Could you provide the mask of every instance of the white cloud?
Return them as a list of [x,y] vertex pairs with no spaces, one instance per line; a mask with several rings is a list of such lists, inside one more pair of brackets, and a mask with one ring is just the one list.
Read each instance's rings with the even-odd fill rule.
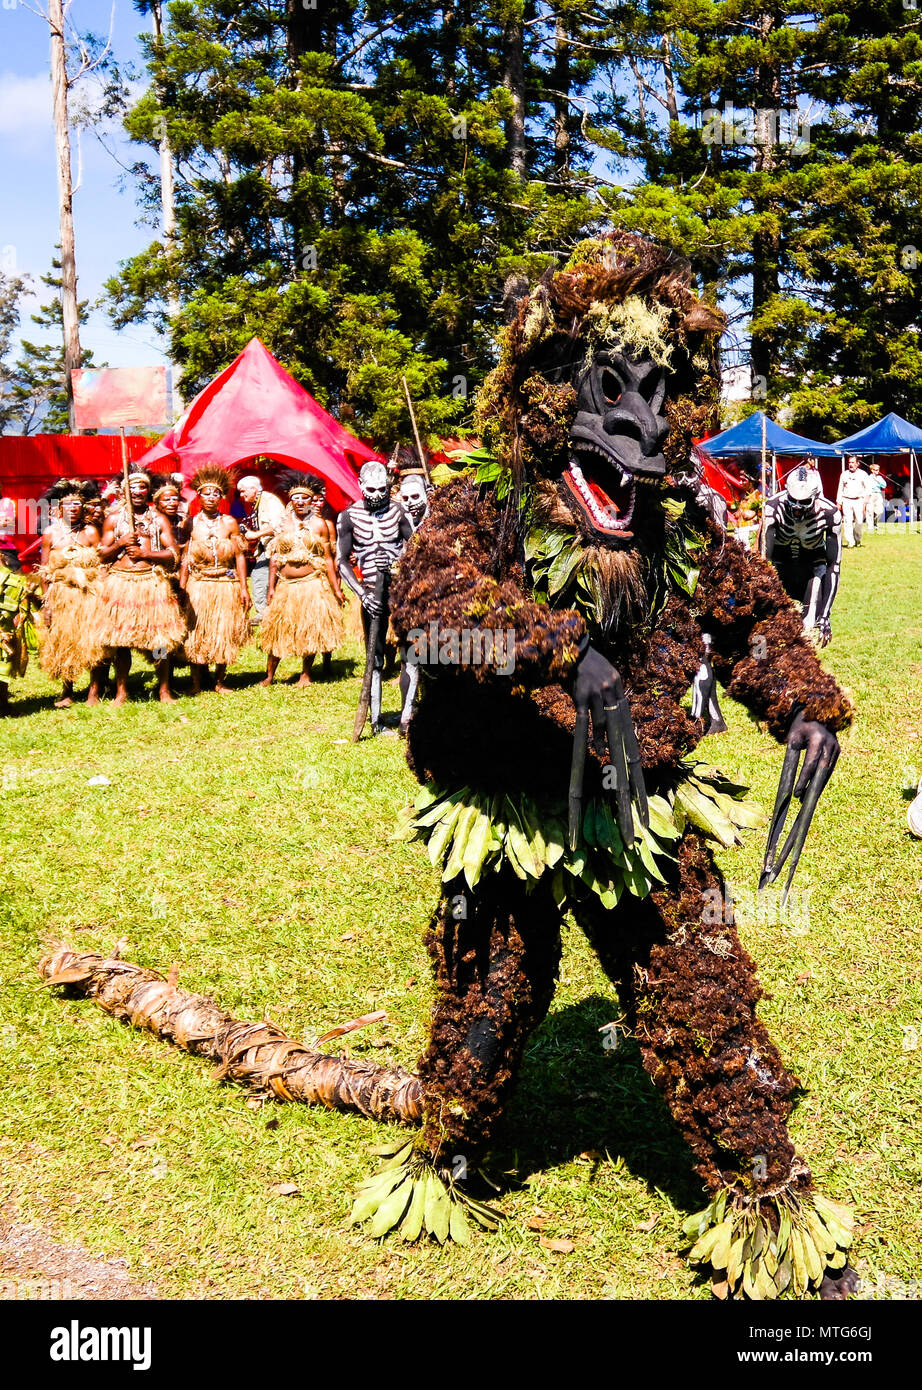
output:
[[45,71],[32,76],[25,76],[9,72],[0,73],[0,133],[5,134],[33,133],[52,129],[52,107],[49,72]]

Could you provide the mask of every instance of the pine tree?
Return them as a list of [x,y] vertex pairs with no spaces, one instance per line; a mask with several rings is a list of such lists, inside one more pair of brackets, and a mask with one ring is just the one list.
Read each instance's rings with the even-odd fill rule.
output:
[[726,356],[751,363],[754,401],[809,432],[844,433],[889,408],[911,411],[919,400],[918,314],[919,194],[920,14],[894,1],[817,0],[813,6],[700,0],[649,0],[621,16],[625,58],[612,61],[623,80],[625,62],[635,85],[635,98],[617,117],[624,144],[621,169],[643,169],[641,177],[601,196],[615,221],[661,237],[688,253],[705,292],[729,308],[732,332],[749,338]]
[[468,395],[493,361],[503,281],[514,269],[541,270],[582,232],[591,211],[583,187],[570,191],[545,178],[546,162],[540,152],[523,174],[521,134],[543,111],[534,64],[522,76],[497,38],[525,25],[532,11],[508,0],[458,0],[446,30],[440,13],[416,0],[396,7],[343,0],[311,10],[278,2],[257,9],[241,0],[194,0],[172,7],[166,43],[146,46],[153,86],[130,115],[129,131],[150,146],[166,130],[177,166],[176,252],[166,256],[160,243],[126,264],[109,286],[117,324],[146,318],[165,328],[168,296],[175,291],[182,308],[169,325],[174,357],[183,367],[187,395],[200,388],[256,333],[307,389],[385,446],[410,433],[399,377],[406,374],[424,431],[444,431],[465,417]]
[[18,412],[13,390],[17,371],[9,359],[13,349],[13,339],[20,322],[20,302],[28,287],[26,278],[0,270],[0,433],[7,431],[18,420]]
[[[70,428],[69,410],[70,400],[68,389],[61,298],[60,262],[55,258],[51,271],[41,276],[42,284],[55,291],[54,297],[30,317],[33,323],[52,336],[49,343],[36,343],[23,338],[10,389],[11,411],[23,434],[44,433],[67,433]],[[80,301],[78,305],[79,323],[85,323],[88,301]],[[93,365],[93,353],[83,348],[82,365],[86,367]]]

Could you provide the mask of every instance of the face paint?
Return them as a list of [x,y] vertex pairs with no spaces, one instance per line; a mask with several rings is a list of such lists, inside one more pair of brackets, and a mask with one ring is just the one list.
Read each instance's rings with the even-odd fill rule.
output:
[[387,471],[384,464],[375,461],[364,464],[359,475],[359,484],[366,507],[371,512],[381,512],[387,508],[389,501],[389,491]]
[[410,515],[415,525],[419,525],[426,514],[428,509],[428,499],[424,481],[418,477],[413,476],[403,479],[400,488],[400,498],[401,502]]
[[199,496],[204,510],[215,511],[219,506],[224,496],[222,489],[216,485],[212,484],[204,484],[199,490]]

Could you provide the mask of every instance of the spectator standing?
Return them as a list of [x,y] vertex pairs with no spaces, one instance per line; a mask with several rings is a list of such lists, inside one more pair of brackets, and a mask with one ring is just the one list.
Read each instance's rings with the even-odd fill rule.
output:
[[847,467],[840,479],[836,501],[842,512],[846,547],[853,548],[861,545],[863,521],[870,490],[870,480],[868,474],[860,468],[858,458],[852,454],[847,461]]
[[869,492],[866,508],[866,521],[869,528],[872,532],[878,529],[884,517],[885,509],[886,479],[881,475],[880,465],[875,462],[870,465]]
[[15,573],[21,572],[21,565],[15,543],[16,521],[16,504],[13,498],[4,497],[2,486],[0,484],[0,564],[6,569]]
[[247,475],[237,483],[237,491],[246,513],[241,530],[249,548],[251,592],[256,615],[254,625],[261,623],[268,603],[269,573],[270,561],[268,548],[273,538],[282,527],[285,520],[285,508],[280,498],[264,489],[257,475]]

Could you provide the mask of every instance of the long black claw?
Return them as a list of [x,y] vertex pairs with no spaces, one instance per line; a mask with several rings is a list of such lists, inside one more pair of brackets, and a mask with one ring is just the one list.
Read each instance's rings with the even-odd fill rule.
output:
[[786,751],[771,821],[759,885],[759,891],[772,882],[780,871],[780,866],[775,867],[775,854],[788,812],[801,755],[800,750],[788,746]]
[[645,828],[649,828],[649,809],[640,753],[627,700],[623,705],[623,714],[622,721],[632,799],[636,801],[641,822]]
[[589,710],[579,710],[576,715],[568,801],[569,819],[569,849],[575,852],[578,846],[582,815],[582,799],[585,763],[589,736]]
[[783,908],[787,901],[792,882],[818,801],[830,778],[837,759],[833,756],[828,763],[821,763],[814,773],[804,794],[800,810],[773,869],[772,881],[779,876],[783,867],[790,857],[789,869],[780,904]]
[[625,847],[630,848],[634,842],[634,831],[631,801],[631,788],[626,757],[624,720],[622,711],[627,703],[619,700],[617,704],[604,710],[610,761],[614,772],[616,801],[616,820]]

